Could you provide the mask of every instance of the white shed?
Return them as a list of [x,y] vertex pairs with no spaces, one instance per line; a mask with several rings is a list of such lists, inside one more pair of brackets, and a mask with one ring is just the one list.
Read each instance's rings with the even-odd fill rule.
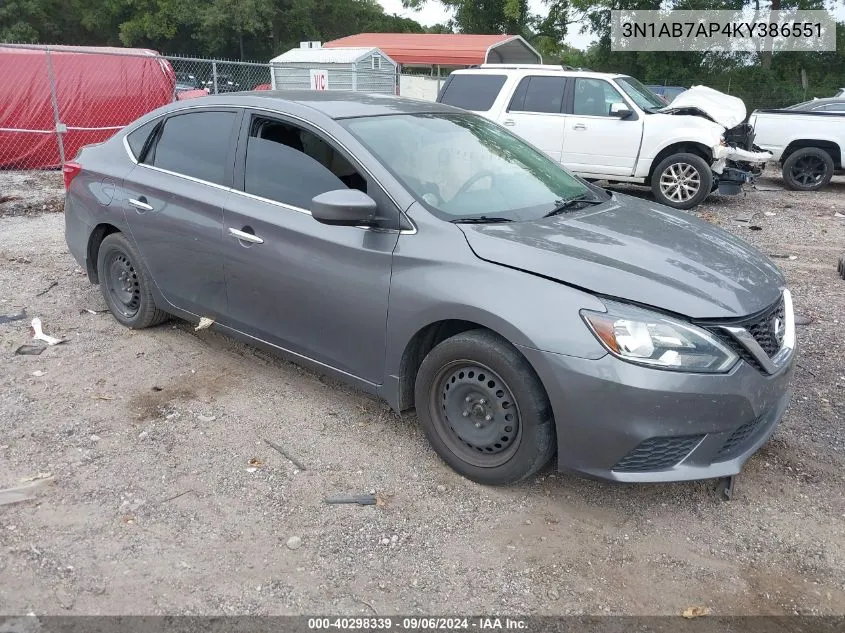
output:
[[379,49],[374,47],[334,48],[307,47],[303,46],[278,56],[270,61],[272,86],[273,90],[298,89],[313,89],[346,90],[375,93],[398,94],[399,65]]

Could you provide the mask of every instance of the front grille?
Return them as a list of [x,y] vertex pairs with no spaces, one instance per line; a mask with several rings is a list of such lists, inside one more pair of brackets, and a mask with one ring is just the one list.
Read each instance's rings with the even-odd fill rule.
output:
[[684,459],[704,437],[704,435],[692,435],[690,436],[662,437],[651,438],[642,442],[617,463],[611,470],[629,472],[642,472],[662,470],[670,468]]
[[722,331],[717,331],[716,334],[718,334],[720,339],[729,347],[744,361],[759,371],[763,372],[764,368],[748,350],[745,346],[729,334]]
[[758,418],[739,427],[731,434],[717,454],[714,461],[726,461],[735,457],[744,452],[756,436],[758,431],[764,426],[763,418]]
[[[779,301],[763,312],[746,319],[723,323],[735,327],[741,327],[747,330],[764,351],[770,358],[774,356],[780,351],[781,343],[777,338],[774,326],[774,322],[776,318],[784,322],[785,318],[785,303],[782,295]],[[710,331],[715,334],[736,353],[740,358],[762,372],[763,367],[746,348],[742,343],[720,327],[711,323],[707,326]]]
[[785,310],[783,298],[782,297],[773,310],[769,311],[765,316],[758,318],[744,326],[770,358],[780,350],[780,344],[775,334],[774,321],[777,317],[783,322],[785,315]]

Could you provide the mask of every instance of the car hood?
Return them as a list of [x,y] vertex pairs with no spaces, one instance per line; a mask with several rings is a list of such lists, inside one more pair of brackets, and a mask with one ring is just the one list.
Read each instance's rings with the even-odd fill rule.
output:
[[735,127],[745,120],[747,112],[744,102],[740,99],[704,86],[694,86],[674,99],[669,106],[660,111],[665,113],[682,112],[689,110],[695,110],[699,112],[728,129]]
[[779,297],[784,280],[780,270],[768,258],[741,239],[689,214],[633,197],[614,194],[611,199],[600,206],[533,221],[495,224],[459,224],[473,252],[481,259],[545,277],[602,295],[650,306],[694,318],[732,318],[752,314],[772,305]]

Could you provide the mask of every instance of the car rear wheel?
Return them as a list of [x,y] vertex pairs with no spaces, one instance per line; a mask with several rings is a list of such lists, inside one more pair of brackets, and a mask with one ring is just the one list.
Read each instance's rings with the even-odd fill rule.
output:
[[484,330],[473,330],[456,335],[438,344],[423,360],[416,379],[415,394],[417,416],[430,443],[441,458],[461,475],[482,484],[495,485],[515,483],[535,473],[551,460],[555,447],[555,433],[550,404],[538,377],[523,356],[509,343],[494,333]]
[[105,237],[100,245],[97,264],[99,283],[104,297],[111,312],[120,323],[132,329],[141,329],[158,324],[167,319],[168,315],[156,307],[151,291],[151,281],[142,266],[140,256],[133,244],[121,233],[114,233]]
[[659,163],[653,172],[651,187],[656,200],[662,204],[679,209],[690,209],[698,205],[705,200],[712,190],[713,184],[713,175],[709,165],[704,159],[697,155],[688,153],[679,153],[666,158]]
[[831,155],[822,149],[811,147],[795,150],[782,164],[782,173],[787,189],[803,191],[816,191],[828,185],[834,173],[834,164]]

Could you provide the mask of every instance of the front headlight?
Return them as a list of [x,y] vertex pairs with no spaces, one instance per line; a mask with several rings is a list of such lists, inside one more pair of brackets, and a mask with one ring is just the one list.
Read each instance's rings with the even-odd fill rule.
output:
[[582,310],[581,315],[593,333],[608,351],[619,358],[633,363],[671,370],[712,373],[725,372],[738,361],[738,355],[704,329],[669,317],[630,306],[607,302],[608,312],[604,313]]

